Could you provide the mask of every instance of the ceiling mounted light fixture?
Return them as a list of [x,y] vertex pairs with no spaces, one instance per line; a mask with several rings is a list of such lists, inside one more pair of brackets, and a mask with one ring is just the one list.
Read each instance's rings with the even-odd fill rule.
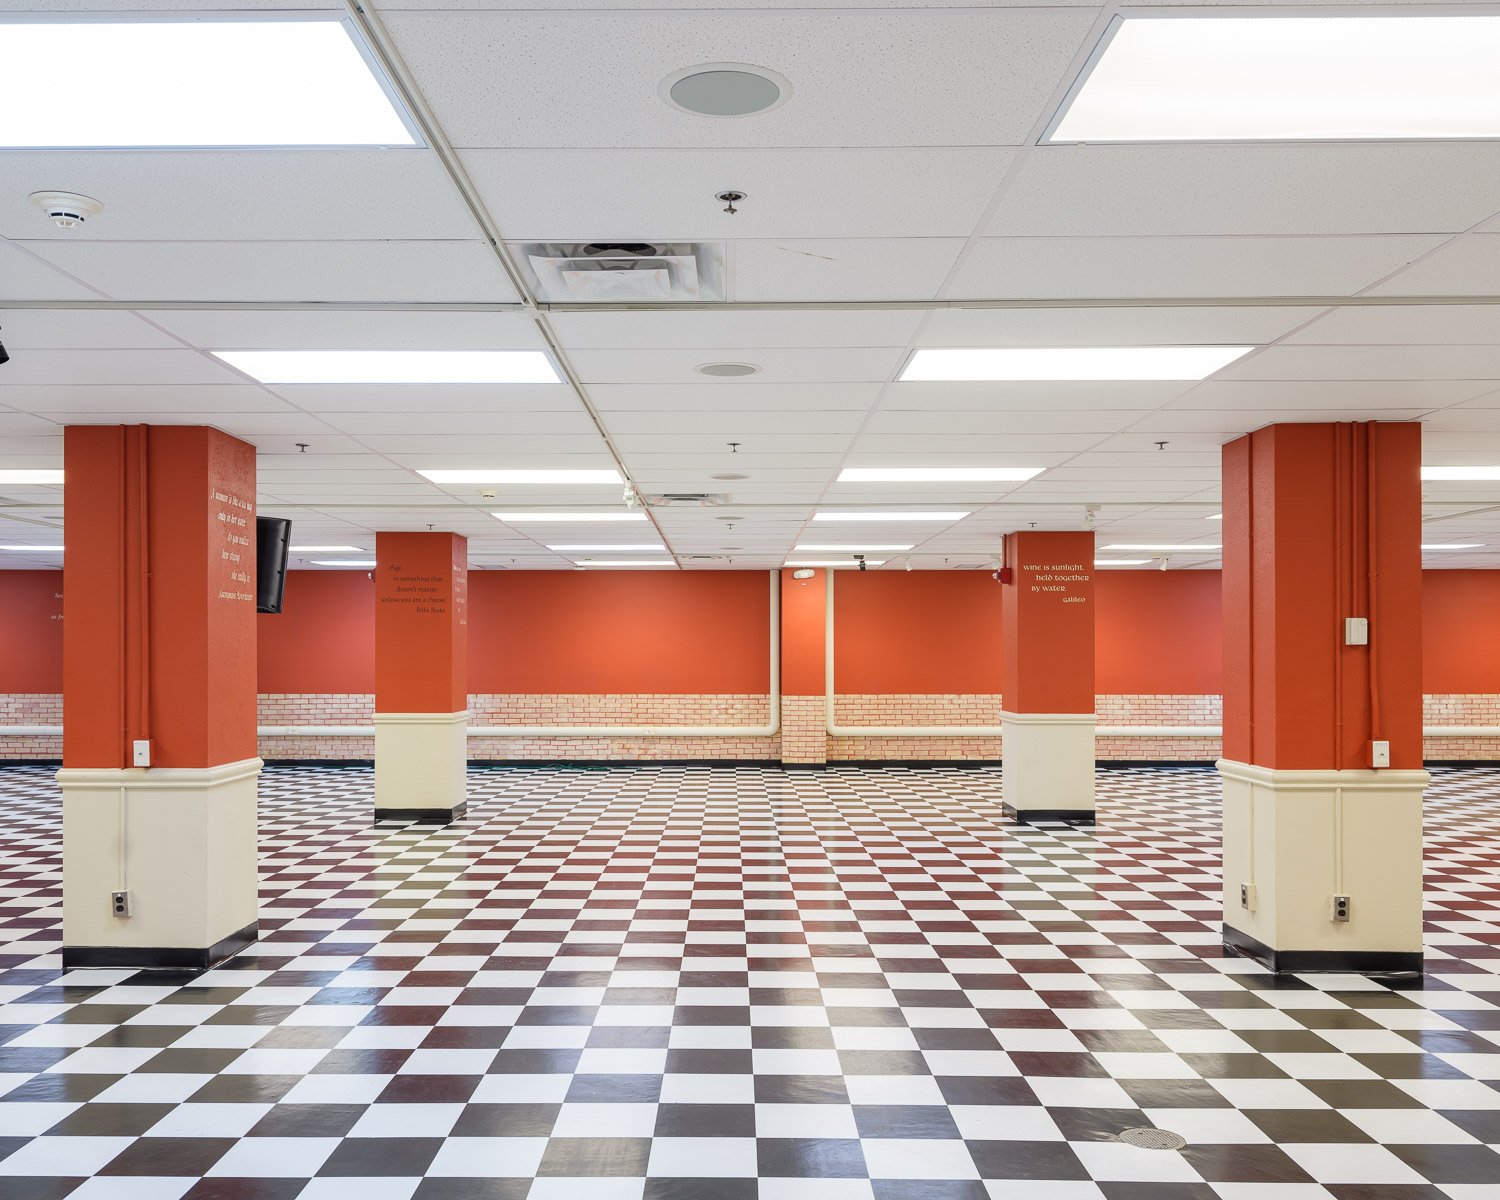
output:
[[952,523],[972,515],[968,511],[835,511],[820,511],[814,514],[813,520],[823,522],[913,522]]
[[1339,141],[1494,138],[1500,135],[1500,85],[1494,65],[1500,58],[1500,16],[1446,13],[1430,15],[1161,16],[1117,17],[1042,143],[1312,141]]
[[435,483],[458,484],[562,485],[618,485],[623,482],[618,472],[612,469],[417,469],[416,473]]
[[60,469],[0,469],[0,484],[23,485],[61,485],[64,481],[64,472]]
[[694,368],[697,372],[707,376],[724,378],[741,377],[757,373],[762,369],[757,365],[748,363],[724,361],[726,362],[713,362],[701,364]]
[[790,568],[858,568],[862,566],[875,567],[885,565],[886,560],[866,559],[862,560],[848,559],[847,560],[789,561],[783,565]]
[[1199,552],[1215,554],[1223,548],[1217,544],[1208,545],[1188,544],[1132,544],[1106,544],[1102,549],[1113,551],[1176,552]]
[[913,550],[913,544],[862,543],[846,544],[798,543],[793,550],[800,553],[861,553],[869,551],[884,552],[899,552]]
[[664,553],[668,550],[665,545],[658,543],[646,543],[644,544],[548,544],[546,548],[551,551],[561,553],[614,552],[647,552]]
[[1095,568],[1112,567],[1140,566],[1149,564],[1152,560],[1148,559],[1126,559],[1104,560],[1095,559],[1094,564]]
[[1485,544],[1477,543],[1425,543],[1420,546],[1423,551],[1457,551],[1483,548]]
[[311,560],[314,565],[329,567],[343,567],[371,569],[377,566],[376,560]]
[[0,550],[14,552],[58,553],[64,551],[64,545],[26,545],[14,544],[12,545],[0,545]]
[[742,117],[771,111],[785,103],[791,92],[791,85],[784,77],[763,67],[740,63],[711,63],[686,68],[667,76],[658,87],[658,96],[670,106],[684,113],[721,118]]
[[227,350],[210,352],[222,361],[259,382],[269,384],[560,384],[561,378],[548,355],[541,351],[489,350]]
[[676,559],[646,559],[636,560],[614,559],[583,559],[575,561],[575,565],[581,567],[619,567],[634,568],[657,567],[676,567]]
[[573,511],[560,511],[548,512],[539,511],[535,512],[491,512],[494,518],[508,524],[541,523],[592,523],[643,522],[648,519],[644,513],[615,511],[595,512]]
[[894,468],[844,468],[836,480],[841,483],[902,483],[1011,482],[1024,482],[1041,473],[1046,468],[1038,467],[936,467]]
[[1500,465],[1479,466],[1423,466],[1420,471],[1420,478],[1424,481],[1466,481],[1471,482],[1500,480]]
[[897,381],[901,382],[1088,381],[1202,380],[1238,359],[1255,347],[1247,346],[1130,346],[1124,347],[970,348],[926,348],[913,351]]
[[362,548],[344,545],[321,545],[317,546],[290,546],[290,552],[296,554],[325,553],[363,553]]
[[0,148],[17,149],[219,148],[281,146],[420,146],[388,80],[379,75],[349,22],[329,14],[194,14],[190,19],[68,13],[59,20],[20,16],[0,22]]

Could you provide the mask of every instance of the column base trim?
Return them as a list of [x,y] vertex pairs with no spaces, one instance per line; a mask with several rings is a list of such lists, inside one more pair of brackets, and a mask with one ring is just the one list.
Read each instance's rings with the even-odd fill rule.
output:
[[1003,803],[1002,807],[1005,814],[1024,824],[1033,824],[1038,822],[1080,824],[1096,824],[1096,812],[1092,809],[1047,809],[1025,808],[1019,809],[1008,803]]
[[206,948],[180,947],[90,946],[63,946],[62,953],[64,971],[81,968],[133,968],[145,970],[187,970],[206,971],[226,961],[247,948],[258,939],[258,923],[251,923]]
[[467,809],[467,801],[448,808],[434,807],[408,808],[377,808],[373,814],[373,823],[400,821],[421,824],[445,825],[463,817]]
[[1279,974],[1300,973],[1331,973],[1420,976],[1425,971],[1422,951],[1322,950],[1277,950],[1226,923],[1222,927],[1223,947],[1234,956],[1252,959]]

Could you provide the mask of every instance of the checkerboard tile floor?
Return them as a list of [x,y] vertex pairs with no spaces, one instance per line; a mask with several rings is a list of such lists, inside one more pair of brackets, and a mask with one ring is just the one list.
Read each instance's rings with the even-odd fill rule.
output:
[[[868,1200],[1496,1200],[1500,1195],[1500,771],[1440,770],[1428,804],[1428,978],[1413,991],[1346,976],[1274,977],[1218,949],[1217,779],[1201,769],[1102,770],[1098,828],[1019,828],[1001,817],[996,771],[833,768],[825,773],[661,767],[599,770],[475,770],[468,817],[449,828],[369,826],[370,773],[340,768],[268,769],[262,783],[262,938],[252,951],[196,979],[93,970],[59,976],[60,811],[46,770],[0,770],[0,1198],[27,1200]],[[1135,1149],[1114,1135],[1153,1124],[1187,1138],[1182,1152]]]

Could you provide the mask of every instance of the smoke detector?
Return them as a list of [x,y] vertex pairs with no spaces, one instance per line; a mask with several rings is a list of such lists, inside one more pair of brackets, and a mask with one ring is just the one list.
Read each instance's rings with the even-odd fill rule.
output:
[[102,202],[90,197],[66,191],[38,191],[30,194],[30,201],[45,212],[49,219],[60,228],[73,228],[84,224],[87,219],[100,213],[104,207]]

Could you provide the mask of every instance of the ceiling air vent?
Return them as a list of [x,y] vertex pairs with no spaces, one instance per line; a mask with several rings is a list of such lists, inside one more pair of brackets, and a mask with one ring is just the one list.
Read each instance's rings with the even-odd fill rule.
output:
[[721,506],[729,502],[729,495],[722,493],[663,493],[643,496],[645,501],[651,507],[686,506],[700,507],[709,506]]
[[550,244],[528,244],[521,247],[522,256],[530,268],[537,293],[544,301],[625,303],[715,300],[724,300],[724,249],[720,243],[582,242]]

